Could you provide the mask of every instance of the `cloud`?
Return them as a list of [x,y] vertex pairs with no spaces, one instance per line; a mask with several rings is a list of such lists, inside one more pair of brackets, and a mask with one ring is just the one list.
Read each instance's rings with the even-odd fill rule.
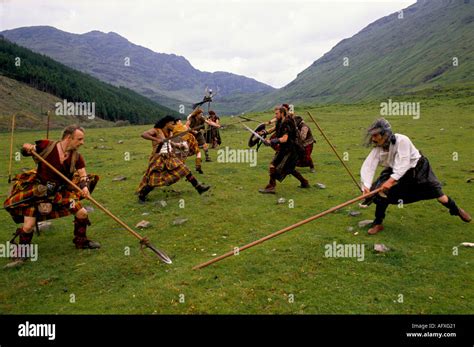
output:
[[49,25],[68,32],[83,33],[93,30],[114,31],[132,42],[162,53],[172,53],[184,56],[196,68],[203,71],[226,71],[251,77],[276,87],[281,87],[292,81],[299,73],[328,51],[339,41],[353,35],[374,20],[409,6],[415,0],[383,1],[296,1],[244,0],[226,1],[222,0],[206,1],[163,1],[137,0],[133,1],[107,0],[102,1],[88,0],[73,2],[37,0],[5,1],[0,2],[0,30],[24,26]]

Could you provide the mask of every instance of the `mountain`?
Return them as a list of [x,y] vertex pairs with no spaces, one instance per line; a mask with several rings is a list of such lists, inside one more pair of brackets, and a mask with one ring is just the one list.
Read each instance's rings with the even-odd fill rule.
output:
[[[352,37],[341,41],[327,53],[298,75],[296,79],[284,87],[264,96],[252,107],[256,110],[267,109],[278,102],[289,102],[294,104],[337,103],[349,103],[365,100],[386,99],[395,96],[432,88],[439,89],[457,84],[463,85],[473,83],[474,69],[474,1],[464,0],[434,0],[432,1],[419,1],[401,12],[393,13],[374,22]],[[344,58],[348,58],[348,66],[344,66]]]
[[[254,94],[260,94],[274,90],[272,87],[250,78],[225,72],[203,72],[196,69],[183,57],[172,54],[156,53],[149,49],[132,43],[123,37],[113,32],[105,33],[98,31],[93,31],[83,34],[74,34],[66,32],[47,26],[35,26],[3,31],[0,34],[9,40],[34,51],[48,56],[70,67],[89,74],[113,85],[126,87],[175,110],[179,110],[179,105],[184,104],[187,112],[192,103],[202,100],[207,86],[217,93],[214,105],[219,112],[238,113],[245,109],[245,105],[232,103],[232,96],[237,94],[250,97]],[[229,101],[218,103],[219,97]]]
[[[103,82],[95,78],[61,64],[50,58],[34,52],[0,37],[0,75],[16,80],[36,89],[53,95],[68,102],[79,103],[89,103],[90,109],[100,118],[111,121],[127,120],[132,123],[137,124],[150,123],[167,114],[173,114],[178,115],[178,113],[160,105],[126,88],[119,88]],[[21,95],[15,95],[14,99],[21,100]]]

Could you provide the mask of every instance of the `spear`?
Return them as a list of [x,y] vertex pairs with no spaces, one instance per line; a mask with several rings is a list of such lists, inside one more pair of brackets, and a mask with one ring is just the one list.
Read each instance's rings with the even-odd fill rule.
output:
[[260,239],[245,245],[241,247],[237,247],[234,251],[231,251],[206,262],[193,267],[193,270],[200,269],[208,266],[214,263],[234,255],[238,255],[240,252],[255,246],[275,237],[315,220],[338,210],[344,207],[371,196],[376,194],[382,191],[382,186],[372,191],[338,205],[320,213],[273,233],[266,236]]
[[11,183],[12,169],[13,151],[13,141],[14,137],[15,121],[16,114],[14,114],[12,118],[11,127],[10,147],[9,169],[8,183],[10,184]]
[[49,139],[49,135],[50,123],[50,110],[48,110],[47,113],[47,124],[46,139]]
[[[126,224],[98,202],[89,194],[86,198],[90,201],[128,231],[134,236],[140,240],[141,245],[151,249],[160,259],[162,261],[168,264],[172,263],[171,259],[165,253],[154,246],[150,242],[147,238],[142,236],[132,229]],[[58,175],[66,182],[79,192],[82,194],[82,189],[70,180],[58,170],[36,152],[32,149],[31,154],[35,157]]]
[[351,172],[338,153],[335,148],[325,134],[322,129],[316,121],[312,116],[310,112],[308,111],[307,113],[318,129],[326,141],[334,152],[337,157],[348,173],[352,179],[357,188],[358,191],[360,191],[360,186],[359,184]]

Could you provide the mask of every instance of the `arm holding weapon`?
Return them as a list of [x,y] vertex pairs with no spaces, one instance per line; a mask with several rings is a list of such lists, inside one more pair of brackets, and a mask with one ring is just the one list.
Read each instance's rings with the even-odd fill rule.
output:
[[23,145],[21,149],[21,154],[24,156],[30,156],[32,155],[32,151],[36,151],[36,146],[32,144],[27,143],[23,144]]
[[204,121],[209,125],[214,127],[219,128],[221,127],[219,123],[217,122],[219,121],[215,122],[207,119]]
[[153,128],[150,129],[142,133],[141,137],[147,140],[156,141],[158,144],[162,142],[162,140],[158,135],[157,131]]
[[286,134],[280,138],[276,137],[272,138],[269,140],[267,139],[265,140],[268,145],[272,145],[273,146],[282,143],[286,143],[288,140],[288,135]]

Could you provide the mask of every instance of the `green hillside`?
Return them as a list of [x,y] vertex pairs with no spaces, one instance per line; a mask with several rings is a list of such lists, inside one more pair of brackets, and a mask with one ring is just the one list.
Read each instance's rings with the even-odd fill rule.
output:
[[[0,131],[10,130],[12,115],[16,115],[16,130],[46,129],[47,126],[48,110],[54,110],[55,104],[62,101],[57,97],[48,93],[40,91],[21,82],[0,75]],[[77,117],[56,115],[51,111],[50,118],[50,129],[62,128],[72,123],[76,123],[88,128],[95,127],[110,127],[115,124],[97,117],[91,120],[86,117]]]
[[40,91],[48,93],[58,97],[61,101],[65,99],[69,102],[95,102],[95,115],[100,118],[111,121],[127,120],[133,124],[141,124],[153,122],[166,114],[175,114],[177,113],[148,99],[126,88],[118,88],[100,81],[92,77],[63,65],[49,58],[26,49],[0,37],[0,75],[22,82]]
[[283,100],[294,103],[350,103],[362,100],[375,100],[413,92],[425,89],[435,89],[440,90],[451,85],[473,85],[474,67],[474,2],[460,0],[450,1],[437,0],[433,1],[420,1],[400,12],[389,15],[374,22],[349,39],[342,40],[330,51],[298,75],[296,79],[283,88],[260,99],[253,109],[265,109]]

